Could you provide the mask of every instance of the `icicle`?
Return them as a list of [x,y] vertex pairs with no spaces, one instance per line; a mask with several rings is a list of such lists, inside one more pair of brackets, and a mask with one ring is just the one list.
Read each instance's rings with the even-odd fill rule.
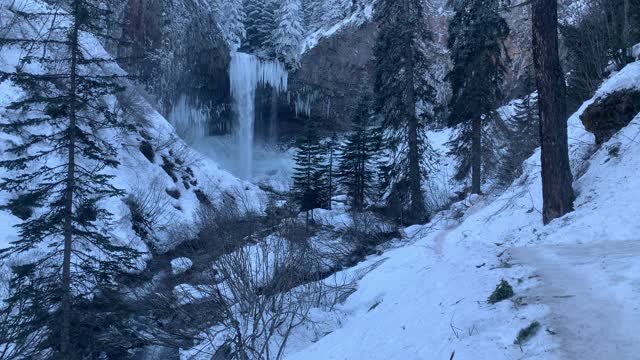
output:
[[170,122],[174,127],[181,138],[185,139],[186,141],[191,142],[199,138],[206,136],[208,131],[207,124],[208,115],[204,109],[183,95],[179,99],[173,106],[169,114],[168,118]]
[[284,65],[276,60],[262,60],[253,55],[236,52],[232,54],[230,68],[230,78],[231,94],[234,100],[234,109],[238,117],[238,124],[235,135],[238,147],[238,158],[242,172],[241,176],[246,179],[250,179],[252,172],[255,112],[255,97],[258,86],[270,86],[280,93],[287,92],[288,74]]

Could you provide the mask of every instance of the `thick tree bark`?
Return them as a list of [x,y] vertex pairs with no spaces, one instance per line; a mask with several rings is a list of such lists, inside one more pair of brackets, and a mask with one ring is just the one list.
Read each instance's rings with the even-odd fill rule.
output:
[[71,258],[73,234],[73,202],[75,183],[75,147],[77,100],[77,67],[79,46],[78,42],[79,22],[79,0],[73,2],[74,10],[74,22],[70,38],[69,39],[71,51],[69,100],[69,120],[68,159],[66,184],[64,224],[64,234],[62,290],[62,319],[60,339],[60,354],[62,359],[72,359],[72,350],[70,345],[71,303]]
[[472,152],[471,156],[472,168],[472,190],[471,188],[473,194],[481,194],[481,176],[482,154],[482,123],[481,118],[477,117],[472,120]]
[[533,53],[538,93],[538,103],[540,114],[540,123],[543,200],[543,220],[545,224],[571,211],[573,203],[572,175],[569,164],[566,105],[566,90],[565,79],[560,62],[558,48],[558,27],[557,0],[533,0],[532,5],[533,40]]
[[[415,58],[415,47],[413,43],[413,39],[410,34],[406,31],[407,57],[407,76],[405,85],[406,87],[404,97],[406,101],[406,113],[408,144],[409,171],[408,176],[411,201],[411,212],[410,221],[413,223],[423,221],[426,214],[427,216],[421,187],[422,181],[422,175],[420,163],[421,153],[420,155],[418,118],[416,113],[415,68],[414,60]],[[411,14],[409,0],[403,0],[404,4],[405,14]]]

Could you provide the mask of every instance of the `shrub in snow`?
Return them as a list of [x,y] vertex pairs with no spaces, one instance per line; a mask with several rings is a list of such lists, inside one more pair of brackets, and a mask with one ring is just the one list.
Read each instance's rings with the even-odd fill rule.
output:
[[501,281],[496,287],[493,293],[489,296],[488,300],[487,300],[489,304],[494,304],[507,299],[511,298],[514,294],[513,289],[509,283],[505,280],[501,280]]
[[177,258],[172,260],[171,263],[172,272],[174,275],[178,275],[183,273],[191,269],[193,265],[193,263],[190,259],[185,257],[180,257],[182,258]]
[[520,330],[516,339],[513,343],[521,346],[521,345],[526,342],[534,336],[536,335],[540,327],[540,323],[537,321],[533,321],[530,325]]

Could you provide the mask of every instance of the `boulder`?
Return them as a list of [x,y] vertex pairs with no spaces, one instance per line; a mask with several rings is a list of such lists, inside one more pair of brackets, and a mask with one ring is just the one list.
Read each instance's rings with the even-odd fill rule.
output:
[[581,120],[587,130],[595,135],[597,144],[601,144],[607,141],[617,132],[629,124],[640,111],[640,89],[626,89],[611,93],[599,98],[585,110],[581,116]]

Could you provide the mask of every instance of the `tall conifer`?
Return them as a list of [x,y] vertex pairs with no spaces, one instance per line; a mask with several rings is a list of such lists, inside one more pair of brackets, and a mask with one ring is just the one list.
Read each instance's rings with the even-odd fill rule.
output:
[[[23,54],[14,70],[0,72],[0,81],[7,79],[24,90],[24,95],[7,107],[13,116],[0,120],[0,131],[13,135],[17,140],[7,149],[8,159],[0,162],[8,173],[0,182],[0,190],[19,195],[13,202],[22,202],[22,206],[30,209],[18,226],[19,238],[2,251],[2,258],[17,257],[22,260],[15,266],[4,316],[18,328],[11,339],[2,339],[23,349],[23,358],[77,359],[97,356],[87,329],[93,329],[99,315],[86,311],[95,298],[115,289],[115,277],[132,266],[138,254],[135,250],[112,241],[109,231],[112,214],[105,207],[105,200],[123,195],[123,191],[113,186],[111,169],[118,166],[115,135],[127,129],[114,110],[115,95],[123,90],[123,74],[111,58],[99,50],[100,46],[89,34],[107,37],[106,25],[111,17],[110,2],[87,0],[72,0],[65,11],[53,6],[13,9],[16,15],[34,25],[32,34],[1,38],[2,45],[22,48]],[[7,34],[21,34],[20,30],[11,32]]]

